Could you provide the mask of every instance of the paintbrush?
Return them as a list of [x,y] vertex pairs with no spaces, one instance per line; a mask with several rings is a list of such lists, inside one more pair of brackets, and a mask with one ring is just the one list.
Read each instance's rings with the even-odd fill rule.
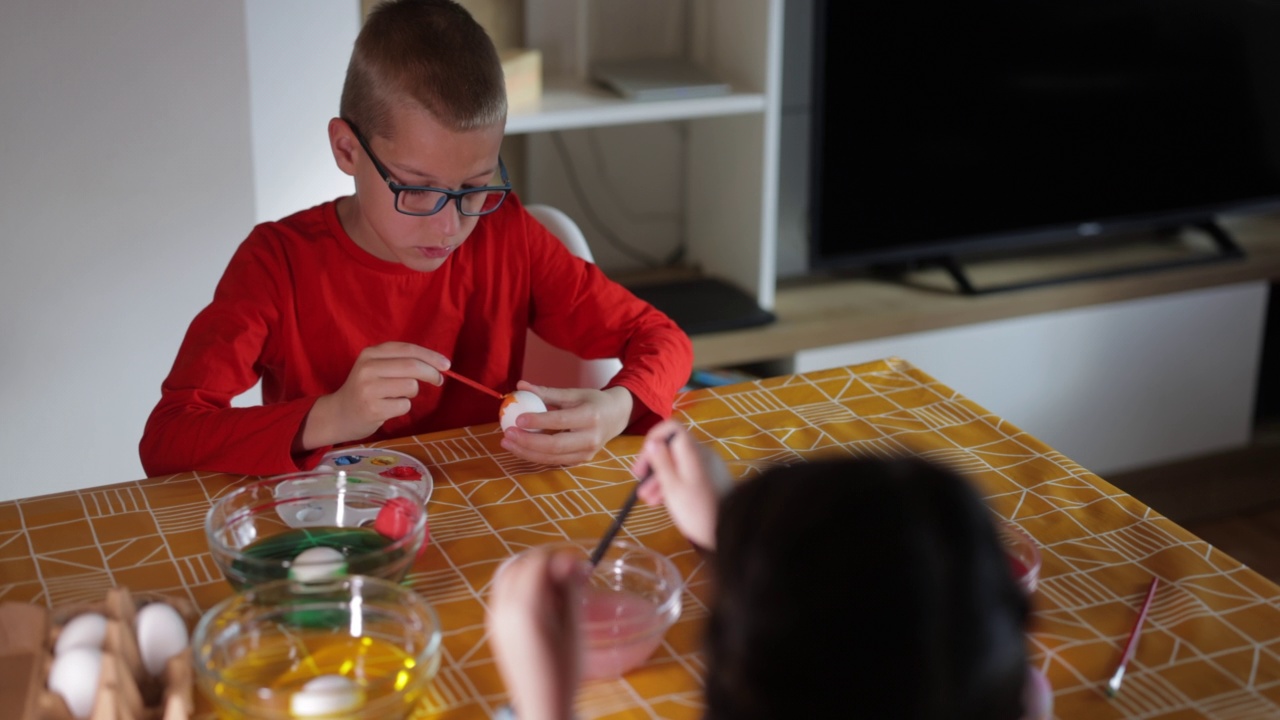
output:
[[1153,577],[1137,618],[1130,634],[1120,661],[1114,673],[1107,684],[1107,695],[1112,698],[1119,692],[1126,670],[1127,664],[1132,657],[1136,649],[1137,640],[1158,586],[1158,577]]
[[[589,560],[590,565],[594,568],[600,561],[630,513],[638,498],[638,493],[642,486],[653,477],[653,467],[651,462],[635,485],[624,503],[617,513],[612,523],[591,554]],[[674,433],[663,440],[668,446],[674,437]]]
[[504,398],[502,394],[475,381],[449,370],[443,370],[442,374],[448,377],[459,381],[479,391],[492,396],[500,400]]

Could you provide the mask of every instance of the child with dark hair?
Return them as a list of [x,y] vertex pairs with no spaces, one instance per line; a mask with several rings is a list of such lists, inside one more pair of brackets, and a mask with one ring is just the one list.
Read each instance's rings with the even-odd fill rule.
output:
[[[140,459],[149,476],[196,469],[269,476],[309,468],[335,445],[382,440],[498,420],[498,401],[442,376],[450,368],[500,392],[531,389],[553,409],[524,415],[503,434],[502,447],[528,461],[561,465],[585,462],[620,432],[640,433],[670,414],[673,397],[689,376],[693,355],[689,339],[669,318],[569,251],[521,206],[499,155],[507,113],[503,68],[491,39],[464,8],[451,0],[389,0],[372,9],[355,42],[338,111],[327,127],[336,166],[354,179],[354,193],[255,228],[233,256],[208,306],[192,321],[140,441]],[[586,359],[618,357],[624,366],[603,389],[539,387],[520,381],[528,330]],[[231,407],[231,401],[261,380],[263,406]]]
[[[706,638],[706,717],[711,719],[875,717],[932,720],[1020,720],[1028,668],[1025,640],[1029,604],[1015,581],[989,509],[963,477],[920,459],[828,459],[774,468],[734,486],[721,463],[672,421],[652,428],[637,469],[652,466],[655,480],[642,489],[645,501],[664,503],[681,532],[709,555],[715,584]],[[519,720],[570,718],[577,675],[578,587],[584,574],[569,557],[534,552],[497,578],[490,601],[490,641]]]

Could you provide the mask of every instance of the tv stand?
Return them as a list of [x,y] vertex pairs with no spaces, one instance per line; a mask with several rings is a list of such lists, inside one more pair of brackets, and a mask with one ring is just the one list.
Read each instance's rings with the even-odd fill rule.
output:
[[1242,259],[1246,254],[1226,230],[1213,219],[1185,224],[1180,227],[1164,229],[1156,232],[1161,236],[1177,235],[1181,228],[1192,228],[1202,231],[1214,245],[1209,252],[1179,252],[1171,256],[1161,255],[1134,263],[1102,268],[1091,268],[1044,277],[1004,282],[980,288],[972,279],[956,255],[948,255],[932,260],[930,264],[939,266],[950,276],[964,295],[976,295],[1024,289],[1075,281],[1094,280],[1158,271],[1178,267]]

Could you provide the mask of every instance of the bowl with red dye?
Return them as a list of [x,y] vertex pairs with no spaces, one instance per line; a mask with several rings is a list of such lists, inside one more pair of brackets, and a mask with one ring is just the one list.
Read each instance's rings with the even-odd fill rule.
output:
[[1032,537],[1017,525],[1007,520],[998,520],[997,525],[997,533],[1006,552],[1015,581],[1027,595],[1034,594],[1038,583],[1041,566],[1041,556],[1038,544]]
[[[665,555],[630,540],[617,537],[589,575],[581,592],[582,612],[582,674],[584,681],[616,678],[645,663],[660,645],[665,634],[681,615],[684,580],[675,566]],[[552,550],[564,548],[580,554],[585,565],[599,538],[551,543]]]

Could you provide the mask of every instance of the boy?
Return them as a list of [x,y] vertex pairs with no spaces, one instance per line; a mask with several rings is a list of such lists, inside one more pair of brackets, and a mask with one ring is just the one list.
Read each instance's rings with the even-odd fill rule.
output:
[[[371,12],[354,45],[338,117],[328,123],[331,148],[338,167],[354,179],[355,193],[256,228],[234,255],[209,304],[192,322],[139,445],[147,476],[194,469],[271,476],[313,466],[334,445],[385,439],[497,420],[499,401],[441,375],[449,368],[503,393],[519,388],[534,391],[553,409],[525,416],[503,434],[502,446],[521,458],[545,464],[572,464],[589,460],[608,440],[627,430],[639,433],[670,414],[673,397],[689,375],[693,358],[690,340],[671,320],[572,254],[528,214],[512,192],[499,153],[507,114],[502,67],[490,38],[465,10],[450,0],[393,0]],[[527,329],[586,358],[620,357],[624,367],[603,390],[546,388],[519,381]],[[230,401],[261,378],[264,403],[261,407],[231,408]]]

